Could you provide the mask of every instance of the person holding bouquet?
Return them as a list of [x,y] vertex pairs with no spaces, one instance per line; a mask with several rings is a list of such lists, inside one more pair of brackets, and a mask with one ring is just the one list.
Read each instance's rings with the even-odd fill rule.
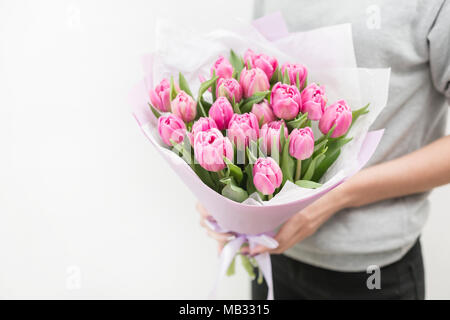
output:
[[[252,250],[244,248],[242,253],[252,256],[270,251],[272,259],[275,299],[425,299],[424,271],[419,238],[429,212],[428,194],[432,189],[450,182],[450,136],[444,136],[450,95],[450,2],[446,0],[421,1],[401,0],[394,3],[386,0],[378,1],[378,5],[367,6],[366,2],[300,1],[279,0],[275,1],[256,1],[256,17],[281,9],[292,31],[304,31],[325,26],[352,22],[357,63],[360,67],[391,68],[390,94],[387,106],[372,128],[386,128],[385,135],[369,166],[294,216],[281,226],[275,238],[280,245],[274,250],[260,245]],[[295,103],[277,105],[272,99],[270,108],[263,102],[253,107],[253,113],[266,127],[261,133],[283,135],[271,121],[277,118],[288,120],[299,112]],[[314,120],[320,119],[322,129],[329,125],[339,112],[341,105],[331,105],[322,109],[320,99],[304,90],[299,98],[293,98],[304,108],[309,108],[308,115]],[[267,84],[258,70],[248,75],[241,75],[247,87],[236,95],[247,97],[257,88],[265,91]],[[290,156],[307,157],[308,129],[294,134]],[[206,221],[209,215],[200,203],[198,209],[201,215],[201,223],[218,243],[220,249],[235,235],[213,232]],[[264,56],[255,56],[249,51],[247,60],[267,75],[274,72],[274,61]],[[251,119],[239,120],[224,117],[225,121],[234,122],[235,137],[242,137],[242,122],[251,133],[252,123]],[[265,299],[265,287],[252,282],[252,295],[254,299]],[[261,172],[271,172],[271,177],[276,177],[277,170],[269,160],[261,164]],[[269,193],[278,178],[271,180],[262,176],[260,180]],[[302,80],[304,72],[285,65],[287,72]],[[272,98],[282,99],[289,91],[281,84],[278,93],[272,93]],[[233,95],[232,83],[223,88],[224,95]],[[371,272],[378,272],[380,283],[370,281]],[[228,72],[225,65],[217,71]],[[338,134],[340,129],[336,125],[334,133]],[[320,92],[319,88],[311,88],[313,92]]]

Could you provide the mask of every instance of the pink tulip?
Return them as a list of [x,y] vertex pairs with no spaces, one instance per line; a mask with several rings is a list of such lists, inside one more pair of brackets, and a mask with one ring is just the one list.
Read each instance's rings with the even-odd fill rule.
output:
[[256,92],[266,91],[270,89],[270,84],[266,74],[265,75],[264,71],[258,68],[253,68],[249,70],[246,68],[244,68],[241,73],[240,78],[240,84],[242,88],[244,93],[244,97],[248,98],[252,96]]
[[289,152],[291,156],[299,160],[304,160],[310,158],[314,151],[314,138],[313,131],[308,127],[299,129],[295,129],[291,132],[289,142]]
[[240,149],[245,148],[249,145],[250,141],[256,141],[259,136],[259,126],[258,121],[256,117],[253,113],[247,113],[243,114],[234,114],[231,119],[228,126],[227,135],[234,144]]
[[279,118],[286,120],[291,120],[295,118],[298,114],[302,106],[301,95],[299,91],[296,86],[292,85],[282,84],[281,82],[277,82],[272,89],[271,98],[272,109],[275,115]]
[[215,75],[219,77],[220,78],[231,78],[233,73],[233,68],[231,64],[225,57],[221,56],[219,56],[219,57],[216,61],[211,69],[211,76],[213,76],[213,72],[215,71]]
[[218,129],[217,128],[217,126],[214,120],[208,117],[202,117],[195,121],[192,127],[192,133],[190,136],[191,145],[194,145],[195,139],[194,139],[197,133],[199,132],[206,131],[212,128]]
[[170,110],[171,105],[170,96],[170,83],[167,79],[163,79],[155,88],[154,90],[150,90],[149,94],[151,103],[155,108],[162,112],[169,112]]
[[348,130],[352,122],[352,112],[350,108],[344,100],[340,100],[326,108],[322,117],[319,123],[319,129],[323,134],[327,134],[334,125],[336,126],[331,136],[333,138],[337,138],[343,136]]
[[259,158],[255,163],[253,167],[253,181],[256,188],[260,192],[265,195],[272,195],[276,188],[280,187],[283,177],[282,172],[278,164],[273,159],[269,157],[270,158]]
[[258,122],[262,125],[273,121],[276,120],[275,116],[267,100],[265,100],[261,102],[261,103],[253,105],[251,112],[257,116]]
[[196,101],[189,95],[185,91],[180,91],[174,100],[171,102],[172,112],[181,118],[186,123],[190,122],[194,120],[196,116]]
[[[272,150],[272,146],[277,143],[279,152],[281,148],[280,135],[281,127],[284,122],[283,119],[279,121],[274,121],[263,125],[260,131],[260,135],[263,140],[261,145],[262,151],[269,155],[270,155]],[[287,140],[288,136],[288,129],[284,125],[284,134]]]
[[307,76],[308,73],[306,67],[300,64],[294,64],[286,63],[282,65],[281,69],[283,76],[286,71],[287,71],[289,76],[291,86],[292,85],[296,85],[297,79],[297,74],[299,75],[299,79],[300,89],[304,86]]
[[327,102],[327,98],[325,96],[325,90],[323,86],[319,86],[313,82],[305,88],[301,93],[302,103],[302,113],[308,113],[308,118],[315,121],[320,120],[323,114]]
[[194,150],[195,158],[204,169],[215,172],[219,171],[225,168],[226,166],[223,159],[223,155],[230,160],[233,160],[233,146],[227,137],[224,137],[218,129],[213,128],[206,131],[201,131],[196,134],[195,139]]
[[163,115],[163,116],[159,117],[158,122],[158,131],[161,138],[165,144],[171,146],[173,145],[171,141],[172,139],[175,143],[179,143],[183,141],[185,132],[186,132],[186,127],[184,122],[177,116],[173,114]]
[[231,102],[233,102],[233,97],[235,101],[237,103],[241,101],[242,97],[242,89],[238,81],[233,78],[226,79],[222,78],[220,78],[217,83],[216,96],[219,97],[225,97]]
[[251,64],[252,68],[258,68],[264,71],[267,76],[268,79],[270,80],[274,72],[278,65],[278,61],[274,58],[264,54],[256,54],[250,49],[248,49],[245,54],[244,57],[244,61],[246,65],[249,61]]
[[209,117],[213,119],[219,130],[223,130],[228,128],[228,125],[233,115],[233,109],[229,101],[224,97],[219,97],[212,105],[209,111]]

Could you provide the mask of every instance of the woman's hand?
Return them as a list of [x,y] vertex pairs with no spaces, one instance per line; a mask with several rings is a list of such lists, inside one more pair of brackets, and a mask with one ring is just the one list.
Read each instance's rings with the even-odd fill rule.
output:
[[248,248],[243,248],[241,253],[248,253],[252,256],[267,252],[275,254],[280,254],[292,247],[297,243],[314,234],[321,225],[337,212],[346,206],[345,193],[341,185],[325,195],[312,204],[290,218],[280,229],[274,239],[280,244],[276,249],[270,249],[263,246],[258,246],[249,251]]
[[219,253],[220,253],[227,242],[233,240],[236,236],[231,233],[219,233],[212,230],[209,223],[211,222],[215,222],[215,220],[209,214],[205,208],[199,203],[197,203],[196,208],[198,212],[199,212],[201,217],[200,220],[200,224],[207,232],[207,234],[218,242],[218,249]]
[[[289,219],[281,228],[275,238],[279,243],[279,247],[272,250],[259,245],[249,252],[247,248],[242,248],[240,252],[255,255],[263,252],[282,253],[297,243],[310,236],[316,232],[318,228],[339,210],[350,207],[358,207],[383,200],[414,194],[430,190],[435,187],[450,183],[450,135],[437,140],[422,148],[399,158],[364,169],[343,184],[329,192],[312,204]],[[208,234],[219,242],[219,250],[232,238],[233,234],[223,234],[217,233],[208,228],[203,219],[202,224],[208,229]],[[196,207],[206,220],[209,215],[201,205]]]

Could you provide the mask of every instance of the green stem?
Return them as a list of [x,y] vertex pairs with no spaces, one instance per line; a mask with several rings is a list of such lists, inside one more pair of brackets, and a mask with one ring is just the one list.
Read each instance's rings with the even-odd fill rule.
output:
[[269,194],[271,195],[268,195],[268,200],[271,200],[273,198],[273,194]]
[[298,159],[297,158],[297,163],[295,177],[294,181],[296,181],[300,180],[301,172],[301,166],[302,160]]
[[224,178],[225,176],[224,172],[222,171],[224,170],[221,170],[217,172],[219,176],[220,179]]

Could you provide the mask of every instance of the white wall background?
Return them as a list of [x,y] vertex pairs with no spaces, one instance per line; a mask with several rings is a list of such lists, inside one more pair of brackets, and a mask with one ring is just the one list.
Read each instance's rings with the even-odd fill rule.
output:
[[[199,27],[212,28],[222,24],[232,17],[251,19],[252,1],[135,1],[0,0],[0,250],[0,298],[205,298],[217,271],[217,255],[215,245],[198,226],[198,216],[194,209],[195,199],[143,137],[129,111],[127,96],[131,86],[141,78],[140,55],[153,49],[155,17],[171,16]],[[450,219],[447,207],[450,188],[445,186],[432,194],[433,212],[425,232],[424,241],[429,298],[450,298],[450,280],[447,275],[450,265],[448,224]],[[221,283],[220,298],[249,298],[249,288],[246,274],[240,268],[237,276]]]

